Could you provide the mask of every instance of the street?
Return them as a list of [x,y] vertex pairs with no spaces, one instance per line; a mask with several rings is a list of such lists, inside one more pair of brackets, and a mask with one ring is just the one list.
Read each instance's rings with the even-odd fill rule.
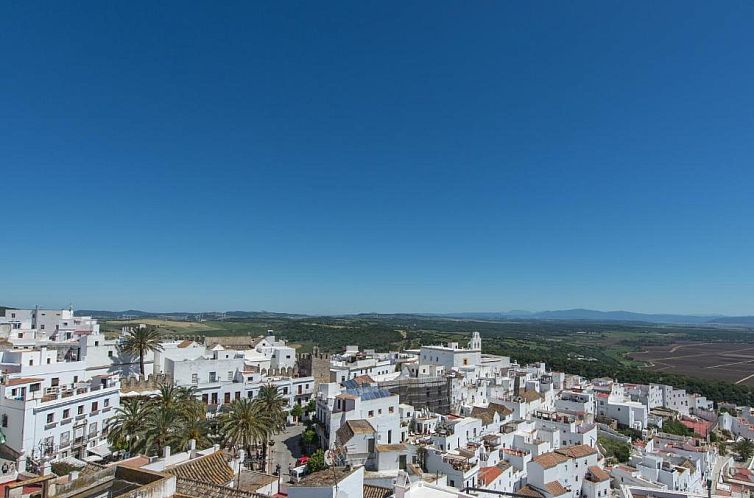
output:
[[283,432],[274,436],[273,440],[275,443],[271,451],[271,465],[268,469],[268,473],[274,473],[279,464],[283,480],[287,480],[289,466],[294,467],[296,459],[302,455],[300,447],[300,437],[305,427],[301,424],[287,427]]
[[721,456],[717,458],[717,459],[713,468],[711,477],[712,481],[712,493],[715,494],[722,469],[730,462],[733,460],[731,456]]

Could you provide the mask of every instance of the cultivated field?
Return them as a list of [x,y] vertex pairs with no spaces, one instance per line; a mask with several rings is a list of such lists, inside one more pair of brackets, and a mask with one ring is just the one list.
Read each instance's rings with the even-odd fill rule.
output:
[[692,343],[679,343],[661,346],[648,346],[641,352],[629,353],[632,359],[646,363],[646,368],[654,371],[685,375],[713,380],[727,381],[733,383],[754,386],[754,343],[706,343],[694,342]]

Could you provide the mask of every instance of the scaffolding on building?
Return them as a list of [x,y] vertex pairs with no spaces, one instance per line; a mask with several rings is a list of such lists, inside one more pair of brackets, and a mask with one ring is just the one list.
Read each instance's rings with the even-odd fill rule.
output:
[[450,413],[451,401],[451,379],[447,377],[419,377],[417,378],[404,378],[381,382],[378,383],[379,388],[386,390],[394,394],[398,394],[400,398],[400,402],[413,406],[417,411],[425,408],[432,412],[442,414],[446,414]]

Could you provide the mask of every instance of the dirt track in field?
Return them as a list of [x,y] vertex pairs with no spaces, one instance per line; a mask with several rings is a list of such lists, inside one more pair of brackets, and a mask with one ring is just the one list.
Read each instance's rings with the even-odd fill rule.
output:
[[754,344],[738,343],[683,343],[664,346],[647,347],[645,351],[629,354],[634,360],[645,362],[650,370],[686,375],[713,380],[718,380],[754,386]]

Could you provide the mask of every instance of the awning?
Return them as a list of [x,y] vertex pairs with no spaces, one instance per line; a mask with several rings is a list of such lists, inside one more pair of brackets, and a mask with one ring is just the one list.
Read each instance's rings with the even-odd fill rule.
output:
[[107,443],[103,443],[95,447],[87,448],[87,451],[103,458],[108,456],[112,453]]

